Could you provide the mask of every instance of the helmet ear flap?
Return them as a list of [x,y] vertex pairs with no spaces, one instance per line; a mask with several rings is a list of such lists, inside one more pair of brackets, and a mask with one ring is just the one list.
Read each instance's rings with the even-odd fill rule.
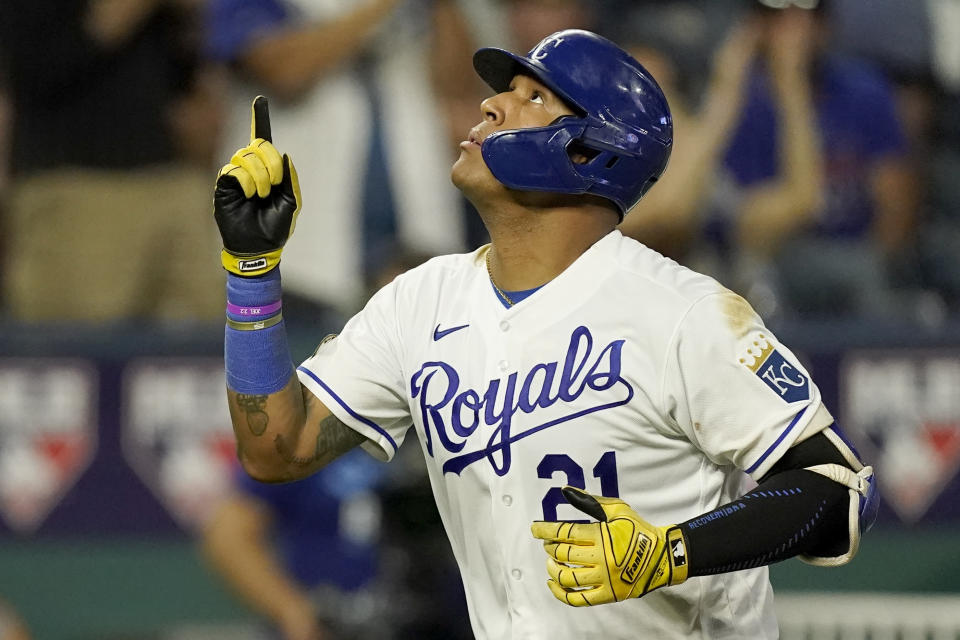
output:
[[582,137],[573,140],[568,147],[582,154],[588,161],[579,163],[571,156],[572,170],[582,177],[589,186],[585,191],[610,198],[617,203],[623,216],[655,184],[662,173],[669,158],[670,143],[666,144],[658,140],[642,137],[631,131],[612,126],[596,127],[587,126]]
[[589,146],[582,141],[574,139],[566,147],[567,154],[573,164],[582,165],[586,165],[590,164],[601,154],[601,150]]
[[603,169],[612,169],[621,161],[621,154],[612,150],[595,148],[580,140],[574,140],[568,145],[567,149],[568,155],[573,163],[577,165],[590,165],[591,169],[598,171],[603,171]]

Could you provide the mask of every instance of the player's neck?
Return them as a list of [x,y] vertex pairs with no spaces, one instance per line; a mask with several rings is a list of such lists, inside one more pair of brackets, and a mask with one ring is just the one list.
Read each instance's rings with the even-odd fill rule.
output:
[[568,215],[551,213],[529,216],[498,216],[493,220],[485,219],[492,242],[489,256],[490,272],[497,286],[505,291],[520,291],[542,286],[561,273],[591,246],[614,228],[613,224],[606,224],[605,218],[573,212]]

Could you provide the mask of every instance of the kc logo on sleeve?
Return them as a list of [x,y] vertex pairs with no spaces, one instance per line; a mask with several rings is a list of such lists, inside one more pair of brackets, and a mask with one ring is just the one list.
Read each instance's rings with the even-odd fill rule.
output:
[[785,358],[763,334],[759,334],[747,349],[747,354],[738,361],[755,373],[766,385],[788,403],[808,400],[810,396],[810,387],[808,379],[801,369]]

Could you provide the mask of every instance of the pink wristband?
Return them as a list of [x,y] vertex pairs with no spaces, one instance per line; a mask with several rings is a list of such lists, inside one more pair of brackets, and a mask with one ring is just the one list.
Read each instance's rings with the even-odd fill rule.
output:
[[226,306],[228,313],[245,318],[260,318],[274,314],[281,309],[282,301],[278,301],[264,306],[255,306],[251,307],[235,305],[228,301]]

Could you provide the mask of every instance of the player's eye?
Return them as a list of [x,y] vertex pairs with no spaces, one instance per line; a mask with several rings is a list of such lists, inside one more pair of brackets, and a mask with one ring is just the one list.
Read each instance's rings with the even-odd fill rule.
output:
[[530,101],[538,104],[544,104],[544,99],[542,94],[538,91],[533,91],[531,96]]

